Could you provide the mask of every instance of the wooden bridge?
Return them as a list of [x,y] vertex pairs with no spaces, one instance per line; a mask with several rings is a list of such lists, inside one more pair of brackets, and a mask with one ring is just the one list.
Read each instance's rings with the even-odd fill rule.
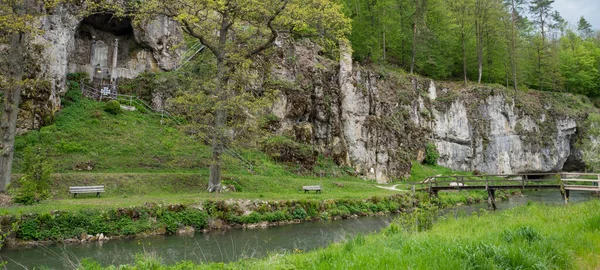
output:
[[592,173],[533,173],[529,174],[495,175],[463,176],[438,176],[430,177],[419,183],[424,189],[436,197],[439,191],[450,190],[488,190],[488,205],[495,210],[495,191],[498,189],[533,189],[537,190],[542,189],[553,189],[560,190],[566,204],[568,201],[571,190],[581,191],[600,192],[599,181],[600,183],[600,174]]

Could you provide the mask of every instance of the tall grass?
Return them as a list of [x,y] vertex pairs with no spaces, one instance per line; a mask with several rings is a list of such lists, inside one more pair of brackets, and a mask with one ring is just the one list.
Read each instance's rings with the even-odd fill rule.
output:
[[[157,263],[152,265],[152,269],[487,269],[598,269],[600,265],[600,211],[600,201],[596,200],[575,205],[563,206],[551,206],[539,204],[533,204],[497,213],[485,213],[456,219],[452,218],[441,219],[428,230],[403,230],[401,226],[394,225],[379,234],[367,236],[357,236],[344,242],[311,252],[300,254],[277,254],[261,260],[245,260],[230,264],[215,264],[195,265],[191,263],[184,263],[174,266],[168,266]],[[120,269],[148,269],[138,267],[140,263]]]

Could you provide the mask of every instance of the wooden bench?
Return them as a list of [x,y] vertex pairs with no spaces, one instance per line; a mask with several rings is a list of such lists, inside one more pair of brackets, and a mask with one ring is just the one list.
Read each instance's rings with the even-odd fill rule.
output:
[[99,186],[75,186],[69,187],[69,193],[71,193],[75,196],[74,197],[78,194],[87,193],[96,193],[97,198],[100,194],[100,193],[105,192],[103,184]]
[[304,191],[304,193],[309,192],[310,194],[310,191],[315,191],[315,193],[321,193],[321,188],[318,184],[317,186],[304,186],[302,187]]

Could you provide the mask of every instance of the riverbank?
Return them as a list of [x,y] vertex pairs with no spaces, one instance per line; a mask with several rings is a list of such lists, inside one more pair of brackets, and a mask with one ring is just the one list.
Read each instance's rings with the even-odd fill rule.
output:
[[385,196],[375,196],[368,198],[337,198],[274,200],[246,199],[204,200],[188,204],[170,204],[149,202],[138,206],[103,209],[82,208],[55,210],[42,212],[7,214],[0,216],[0,223],[3,232],[8,232],[4,245],[12,246],[30,246],[50,244],[60,242],[68,243],[77,242],[102,241],[118,238],[140,238],[153,235],[188,233],[199,231],[221,230],[233,228],[250,228],[275,226],[308,221],[355,218],[365,216],[393,213],[409,212],[416,208],[436,208],[459,204],[467,204],[481,202],[486,198],[484,192],[452,192],[444,193],[438,198],[430,198],[428,194],[403,192]]
[[[600,259],[597,254],[600,250],[600,214],[597,210],[600,206],[599,199],[586,202],[570,205],[546,205],[534,203],[504,211],[491,213],[485,212],[466,217],[441,219],[427,230],[420,230],[416,225],[417,215],[407,215],[395,222],[379,234],[364,236],[360,235],[326,248],[304,253],[300,250],[285,254],[274,254],[267,258],[243,260],[229,264],[216,263],[210,264],[194,264],[190,262],[182,262],[177,265],[162,265],[160,259],[140,256],[135,264],[120,269],[306,269],[507,269],[523,268],[528,269],[599,269]],[[83,263],[83,269],[117,269],[113,267],[102,268],[95,262],[87,261]]]

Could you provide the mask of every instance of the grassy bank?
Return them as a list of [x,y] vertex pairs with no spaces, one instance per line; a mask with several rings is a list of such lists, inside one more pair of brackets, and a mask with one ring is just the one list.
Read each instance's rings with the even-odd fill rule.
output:
[[197,230],[220,229],[231,227],[242,227],[247,224],[254,224],[265,222],[277,225],[292,221],[296,222],[345,218],[372,215],[378,213],[404,212],[430,204],[426,194],[398,194],[393,196],[375,197],[366,199],[290,200],[207,200],[188,205],[147,203],[142,206],[134,207],[116,208],[105,210],[85,209],[14,215],[5,215],[0,217],[3,232],[9,232],[8,238],[11,245],[25,244],[20,241],[75,241],[87,239],[87,235],[102,234],[109,237],[128,237],[158,234],[172,234],[186,227],[192,227]]
[[[598,269],[600,265],[600,221],[599,200],[567,206],[552,206],[533,204],[497,213],[488,213],[455,219],[451,218],[439,221],[431,229],[424,231],[414,230],[416,215],[408,215],[379,234],[366,236],[359,236],[323,249],[299,254],[276,254],[264,259],[254,260],[246,260],[230,264],[218,264],[195,265],[189,262],[183,262],[174,266],[162,265],[159,259],[140,258],[134,265],[118,269]],[[93,262],[85,262],[82,269],[117,269],[114,267],[103,268]]]

